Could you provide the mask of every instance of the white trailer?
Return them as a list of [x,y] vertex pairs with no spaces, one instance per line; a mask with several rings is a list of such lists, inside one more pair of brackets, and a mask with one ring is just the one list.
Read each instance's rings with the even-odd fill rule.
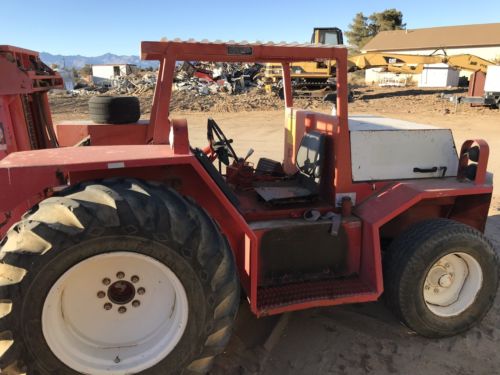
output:
[[484,87],[484,96],[455,96],[449,97],[451,102],[460,103],[467,103],[488,106],[492,108],[500,108],[500,65],[490,65],[487,69],[486,77]]
[[495,98],[498,107],[500,96],[500,65],[488,66],[484,89],[485,93],[485,97]]

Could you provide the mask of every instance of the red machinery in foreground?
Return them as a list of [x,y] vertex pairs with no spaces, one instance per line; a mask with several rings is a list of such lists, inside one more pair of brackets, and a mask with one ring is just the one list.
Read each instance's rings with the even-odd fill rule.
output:
[[[242,288],[254,313],[259,316],[316,307],[378,300],[383,291],[391,310],[410,328],[423,336],[442,337],[465,331],[480,320],[491,307],[498,286],[498,257],[483,233],[493,188],[487,173],[488,145],[482,140],[466,141],[457,155],[450,130],[378,117],[347,117],[347,50],[343,47],[321,46],[167,41],[142,43],[142,59],[161,61],[150,121],[136,121],[137,101],[130,98],[98,98],[92,104],[110,123],[70,122],[59,124],[53,131],[45,91],[61,85],[60,77],[41,63],[36,52],[0,46],[0,118],[2,158],[0,165],[1,260],[0,267],[0,366],[5,373],[52,374],[204,373],[229,339]],[[270,62],[283,64],[285,103],[285,145],[283,163],[261,157],[256,167],[235,153],[231,143],[214,120],[208,119],[206,149],[191,148],[186,120],[168,117],[176,61],[207,61]],[[337,114],[330,115],[293,108],[289,63],[301,61],[319,62],[336,59],[337,73]]]

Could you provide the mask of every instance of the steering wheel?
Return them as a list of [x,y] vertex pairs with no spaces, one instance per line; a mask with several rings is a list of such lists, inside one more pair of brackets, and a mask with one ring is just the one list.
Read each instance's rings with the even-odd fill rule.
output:
[[229,165],[229,158],[233,158],[235,160],[239,160],[234,150],[231,145],[233,141],[232,139],[228,139],[217,124],[212,118],[209,118],[207,125],[207,138],[209,142],[209,151],[212,155],[211,159],[213,160],[216,158],[225,165]]

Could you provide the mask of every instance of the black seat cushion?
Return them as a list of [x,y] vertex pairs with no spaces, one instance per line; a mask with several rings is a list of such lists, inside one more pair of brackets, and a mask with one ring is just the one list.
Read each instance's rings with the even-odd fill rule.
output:
[[325,135],[315,131],[304,134],[296,157],[296,164],[300,172],[312,178],[318,182],[321,175],[322,156],[325,143]]
[[255,175],[259,175],[284,176],[285,174],[283,167],[281,163],[268,158],[260,158],[258,162],[257,166],[255,169]]
[[322,159],[322,155],[324,150],[325,140],[325,135],[314,131],[303,135],[296,159],[296,164],[299,170],[297,173],[286,180],[272,181],[266,181],[254,183],[255,190],[264,201],[276,204],[282,204],[293,201],[306,201],[316,199],[319,193],[319,187],[318,183],[321,175]]

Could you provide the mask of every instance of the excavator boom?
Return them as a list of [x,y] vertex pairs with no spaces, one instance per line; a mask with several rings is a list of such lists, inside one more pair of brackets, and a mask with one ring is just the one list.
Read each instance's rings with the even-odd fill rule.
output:
[[474,55],[465,54],[449,56],[443,55],[423,55],[401,54],[371,52],[348,57],[349,70],[353,71],[381,67],[387,67],[389,72],[415,74],[421,73],[424,64],[433,64],[444,63],[456,69],[461,69],[473,71],[481,71],[485,73],[489,65],[494,65],[494,63]]

